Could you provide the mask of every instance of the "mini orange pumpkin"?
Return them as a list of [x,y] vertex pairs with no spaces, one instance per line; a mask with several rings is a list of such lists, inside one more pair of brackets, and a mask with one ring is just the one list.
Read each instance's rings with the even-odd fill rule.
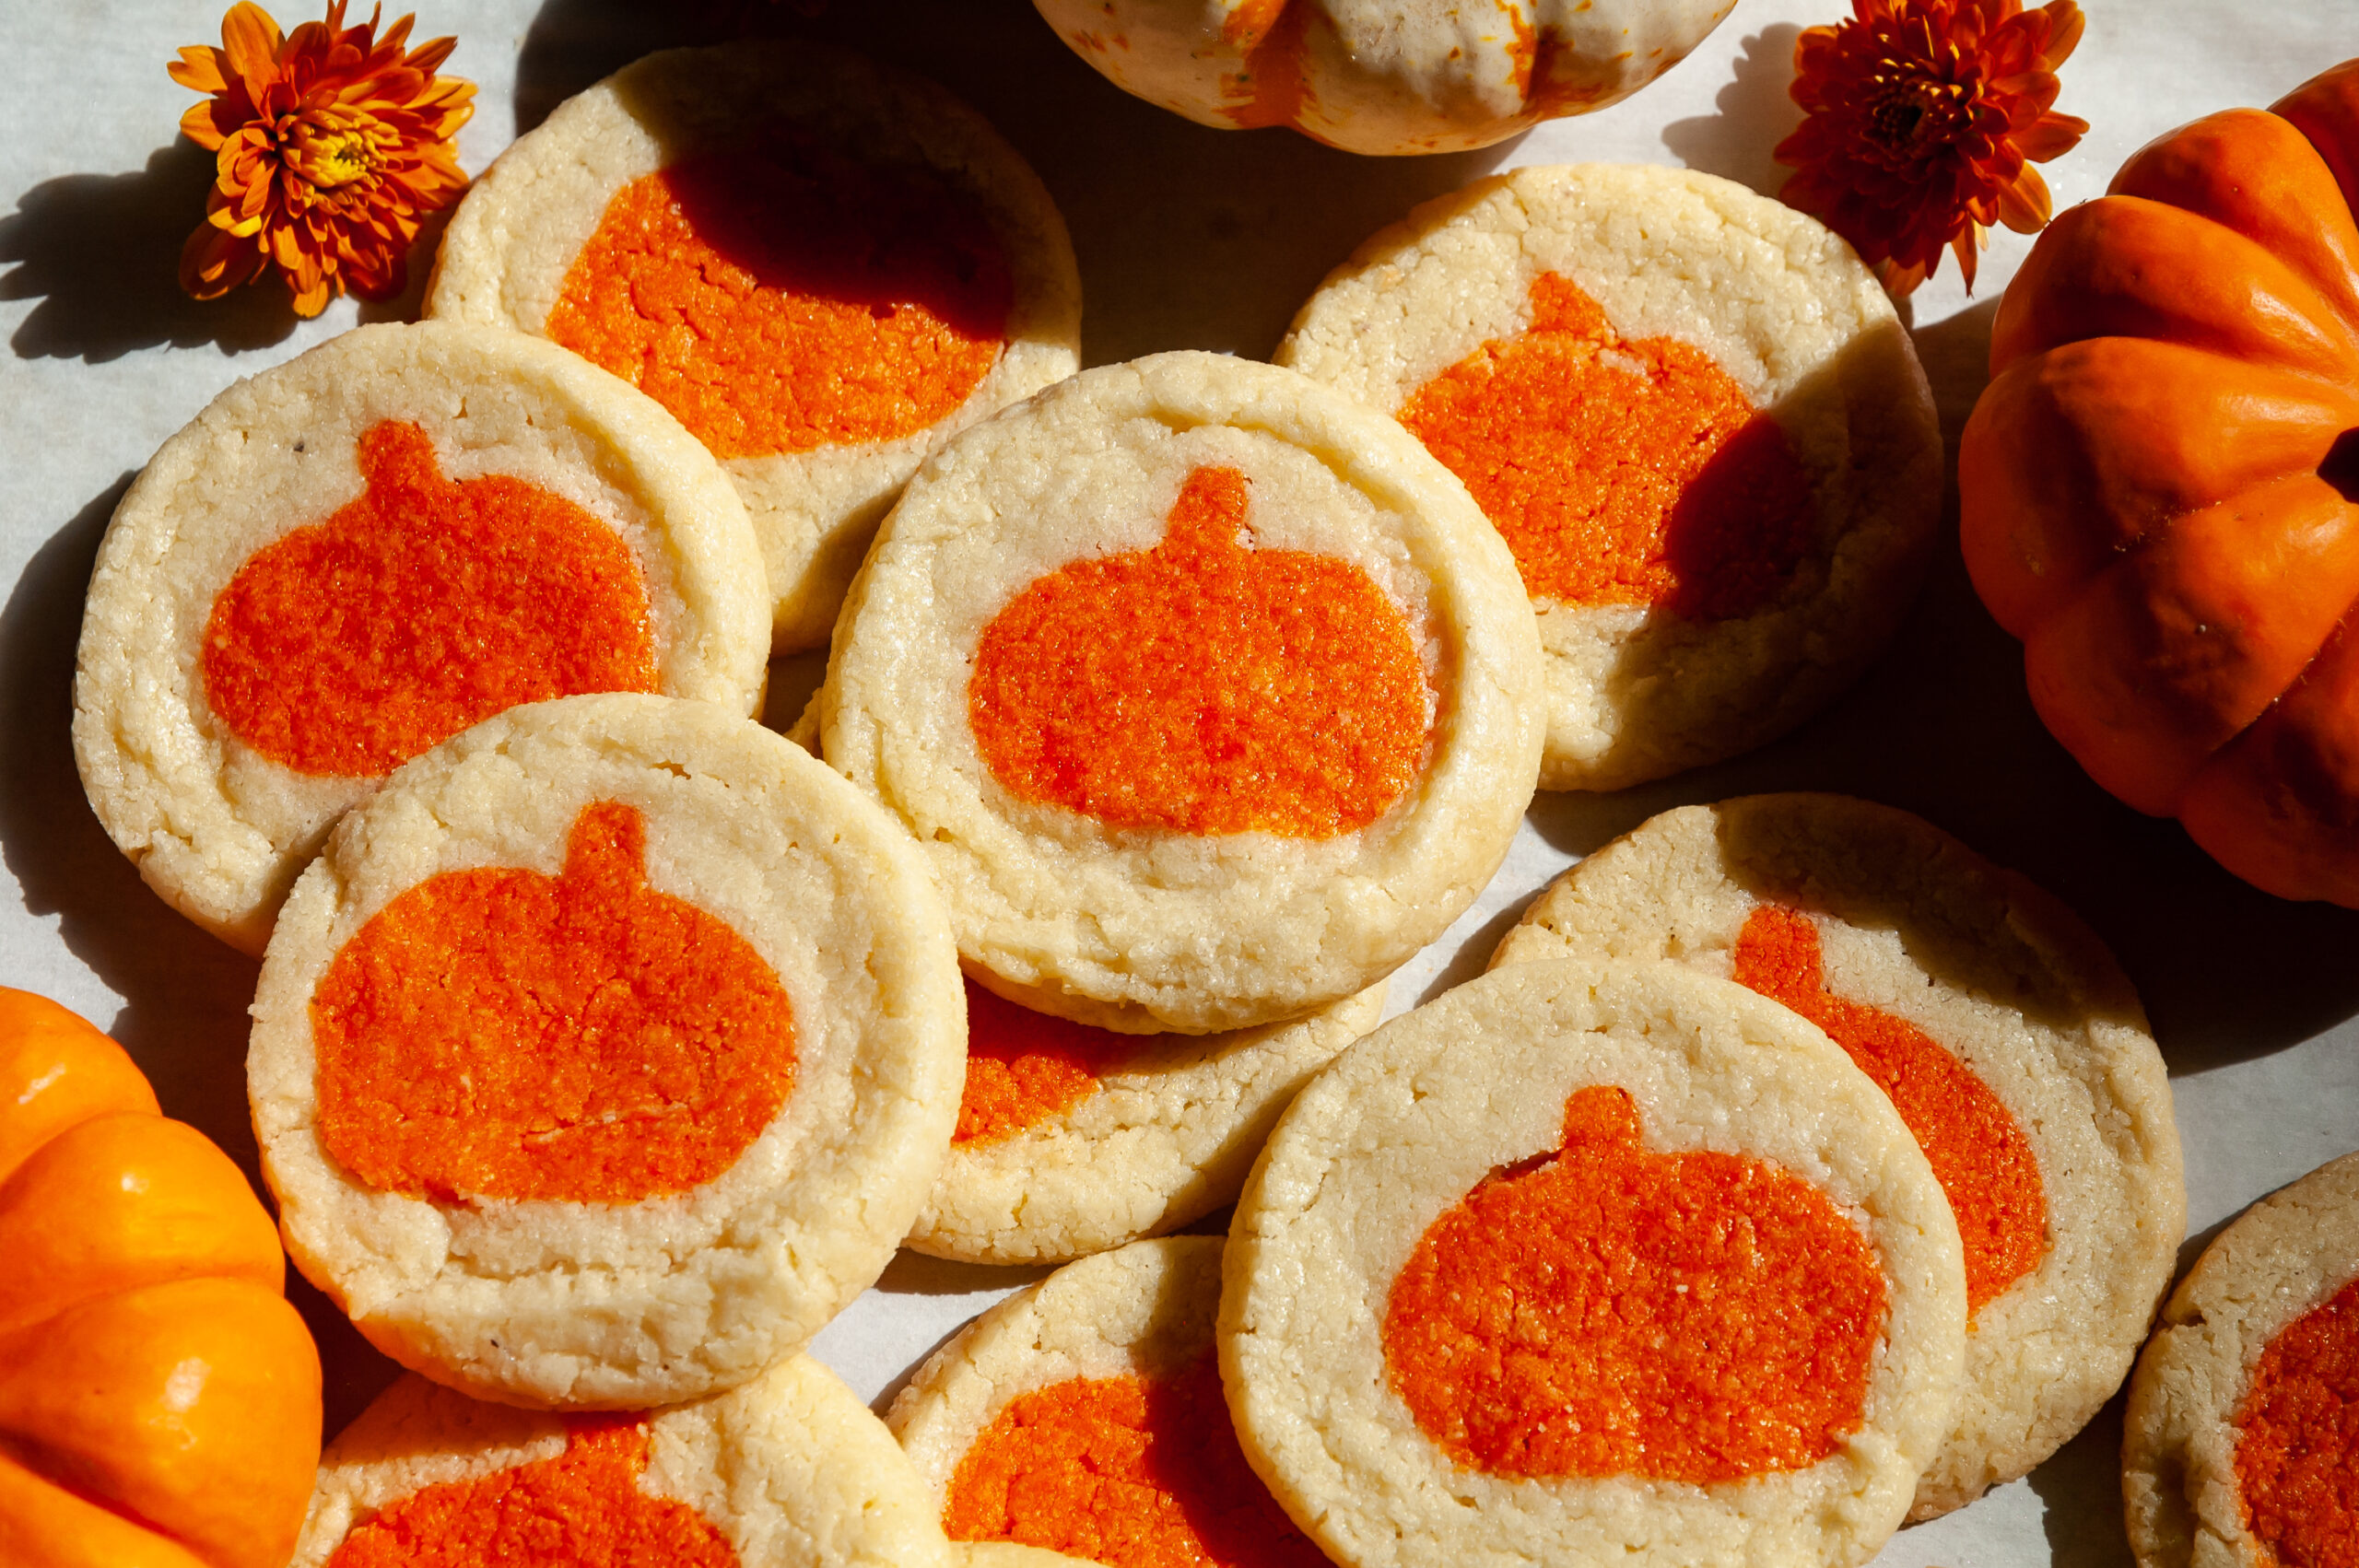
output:
[[194,1129],[161,1117],[151,1088],[119,1046],[70,1012],[32,994],[0,987],[0,1561],[15,1568],[280,1568],[291,1554],[312,1488],[320,1444],[321,1374],[317,1352],[300,1318],[283,1297],[283,1258],[273,1224],[234,1164]]
[[1734,0],[1499,0],[1471,6],[1439,6],[1402,0],[1034,0],[1038,10],[1081,57],[1127,91],[1196,122],[1226,129],[1286,124],[1327,145],[1363,154],[1412,154],[1460,150],[1491,145],[1543,120],[1602,109],[1642,88],[1685,56],[1726,16]]
[[2045,233],[2003,298],[1994,325],[1990,382],[1966,427],[1960,455],[1963,552],[1978,593],[1998,621],[2025,642],[2027,683],[2040,717],[2099,784],[2141,812],[2178,816],[2196,841],[2235,874],[2275,895],[2359,907],[2359,60],[2326,71],[2268,111],[2229,110],[2195,122],[2134,154],[2103,198],[2063,213]]

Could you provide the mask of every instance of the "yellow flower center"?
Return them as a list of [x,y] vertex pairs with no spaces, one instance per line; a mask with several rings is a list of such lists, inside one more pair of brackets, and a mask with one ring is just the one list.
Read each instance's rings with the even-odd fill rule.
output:
[[330,189],[351,183],[375,172],[383,163],[382,143],[389,138],[384,127],[369,116],[350,117],[308,111],[295,118],[284,143],[289,167],[302,181],[317,188]]

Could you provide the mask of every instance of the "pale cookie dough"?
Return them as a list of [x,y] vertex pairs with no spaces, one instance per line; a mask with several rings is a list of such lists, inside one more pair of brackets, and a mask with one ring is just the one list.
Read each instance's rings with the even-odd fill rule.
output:
[[447,481],[511,476],[563,497],[619,534],[646,588],[657,690],[751,714],[760,706],[767,640],[758,548],[735,495],[708,453],[659,405],[573,356],[514,332],[431,324],[364,326],[227,390],[158,451],[118,507],[99,552],[82,628],[75,688],[74,745],[82,779],[100,822],[148,883],[179,910],[241,950],[259,954],[288,888],[337,818],[382,779],[301,772],[256,750],[213,710],[200,661],[216,602],[252,556],[298,530],[319,527],[367,491],[358,455],[361,438],[386,421],[422,429]]
[[[644,1415],[644,1466],[634,1484],[645,1498],[691,1508],[726,1541],[742,1568],[955,1568],[960,1555],[942,1535],[915,1474],[884,1426],[825,1365],[798,1355],[734,1390]],[[572,1440],[562,1416],[483,1404],[414,1376],[397,1381],[373,1402],[325,1451],[308,1518],[291,1568],[323,1568],[357,1530],[367,1549],[370,1521],[427,1487],[464,1487],[506,1471],[558,1459]],[[502,1568],[572,1564],[584,1560],[561,1550],[546,1557],[501,1557]],[[535,1528],[548,1530],[555,1522],[519,1512]]]
[[1044,1549],[1004,1541],[955,1542],[953,1550],[971,1568],[1073,1568],[1083,1561]]
[[[997,992],[1036,1009],[1127,1032],[1231,1030],[1290,1017],[1364,990],[1441,932],[1496,870],[1530,799],[1540,744],[1537,641],[1510,556],[1456,481],[1391,422],[1291,372],[1203,353],[1178,352],[1090,371],[953,439],[931,459],[886,524],[847,602],[818,702],[822,755],[910,825],[950,904],[968,972]],[[969,719],[970,681],[985,629],[1030,585],[1079,561],[1154,551],[1166,540],[1168,516],[1195,474],[1241,472],[1250,488],[1245,545],[1341,562],[1397,609],[1424,669],[1427,726],[1424,752],[1403,790],[1367,825],[1327,837],[1112,826],[1064,806],[1020,798],[992,773]],[[1141,745],[1137,728],[1109,742]]]
[[1532,325],[1533,281],[1555,273],[1594,299],[1623,341],[1668,336],[1707,353],[1778,426],[1815,487],[1812,539],[1788,585],[1759,608],[1727,620],[1685,619],[1659,605],[1533,601],[1546,659],[1544,789],[1614,790],[1747,751],[1794,727],[1851,682],[1899,626],[1929,560],[1941,507],[1942,451],[1929,386],[1889,298],[1847,245],[1816,221],[1722,178],[1650,165],[1521,168],[1418,207],[1406,221],[1374,235],[1304,306],[1274,359],[1394,414],[1432,380],[1488,344],[1517,338]]
[[1708,975],[1731,977],[1739,932],[1764,901],[1804,911],[1819,933],[1827,991],[1906,1019],[1987,1085],[2024,1135],[2038,1167],[2048,1216],[2045,1256],[1973,1315],[1954,1429],[1919,1483],[1912,1518],[1940,1515],[2032,1469],[2074,1434],[2121,1385],[2169,1281],[2186,1222],[2183,1164],[2166,1073],[2134,991],[2097,936],[2048,895],[1912,814],[1844,796],[1787,793],[1681,808],[1656,816],[1560,876],[1500,943],[1492,966],[1559,957],[1677,962]]
[[[1247,1456],[1296,1520],[1338,1562],[1364,1568],[1492,1562],[1769,1565],[1864,1562],[1902,1520],[1919,1473],[1948,1430],[1965,1340],[1964,1277],[1956,1226],[1927,1164],[1889,1103],[1825,1036],[1790,1012],[1732,985],[1670,965],[1555,962],[1491,972],[1381,1027],[1312,1081],[1282,1119],[1239,1203],[1227,1246],[1220,1328],[1224,1378]],[[1516,1477],[1462,1465],[1424,1431],[1394,1384],[1382,1330],[1395,1285],[1430,1228],[1485,1179],[1560,1147],[1568,1097],[1590,1085],[1620,1089],[1637,1111],[1645,1152],[1711,1151],[1777,1167],[1817,1189],[1860,1233],[1884,1281],[1884,1333],[1868,1359],[1860,1422],[1818,1463],[1708,1483],[1624,1476]]]
[[1099,1075],[1097,1088],[1080,1103],[998,1139],[955,1142],[907,1246],[935,1256],[987,1263],[1060,1262],[1179,1228],[1233,1200],[1277,1117],[1311,1075],[1379,1021],[1385,999],[1381,983],[1362,993],[1297,1020],[1213,1036],[1127,1037],[1141,1054]]
[[2174,1293],[2131,1379],[2122,1459],[2128,1535],[2141,1568],[2278,1568],[2280,1554],[2255,1532],[2236,1468],[2244,1403],[2260,1358],[2282,1331],[2359,1281],[2359,1153],[2336,1160],[2255,1204],[2214,1238]]
[[1003,252],[1015,287],[1000,354],[963,404],[933,427],[896,439],[728,458],[722,462],[753,519],[770,585],[773,646],[779,652],[823,644],[876,525],[926,453],[942,437],[1078,370],[1081,287],[1066,228],[1036,174],[982,118],[933,84],[806,41],[741,41],[718,48],[667,51],[645,57],[560,105],[542,125],[520,138],[475,182],[445,233],[426,308],[430,317],[501,324],[544,336],[574,261],[623,187],[685,158],[784,130],[872,168],[935,179],[980,207]]
[[[959,1528],[950,1513],[957,1474],[976,1445],[1017,1398],[1075,1380],[1136,1379],[1148,1384],[1211,1373],[1221,1283],[1221,1237],[1185,1236],[1139,1242],[1068,1266],[988,1310],[930,1357],[895,1400],[886,1419],[947,1527]],[[1192,1504],[1229,1509],[1228,1532],[1242,1519],[1263,1550],[1259,1562],[1282,1564],[1317,1556],[1267,1497],[1238,1498],[1234,1489],[1258,1487],[1232,1448],[1226,1457],[1230,1475],[1211,1452],[1162,1455],[1154,1469],[1197,1486],[1195,1495],[1170,1488],[1187,1515]],[[1176,1539],[1140,1519],[1126,1520],[1137,1536],[1094,1516],[1082,1528],[1102,1527],[1109,1547],[1099,1562],[1230,1562],[1222,1539]],[[1107,1476],[1086,1495],[1126,1509],[1139,1506],[1127,1492],[1158,1487],[1151,1477]],[[1030,1476],[1029,1500],[1075,1505],[1084,1492],[1054,1474]],[[1016,1526],[1044,1536],[1070,1521],[1034,1517]],[[1149,1420],[1150,1443],[1179,1441]],[[1009,1561],[987,1568],[1028,1568]]]
[[[414,1369],[482,1398],[522,1404],[626,1409],[686,1398],[737,1384],[799,1348],[884,1269],[930,1191],[955,1120],[963,1071],[964,996],[945,919],[919,857],[897,824],[782,737],[707,706],[609,695],[533,705],[483,724],[406,766],[341,825],[292,895],[262,969],[247,1073],[263,1159],[292,1257],[381,1350]],[[412,1196],[363,1185],[330,1154],[322,1131],[312,1000],[339,954],[389,902],[440,873],[506,867],[557,877],[583,808],[608,801],[635,808],[644,821],[646,884],[725,923],[769,966],[791,1006],[795,1061],[783,1107],[722,1174],[676,1194],[611,1202],[528,1198]]]

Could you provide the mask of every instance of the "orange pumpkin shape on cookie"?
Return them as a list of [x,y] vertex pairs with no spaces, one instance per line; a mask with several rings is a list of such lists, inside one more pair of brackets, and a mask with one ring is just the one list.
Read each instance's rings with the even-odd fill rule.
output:
[[655,691],[657,679],[648,591],[630,550],[615,529],[565,498],[511,475],[446,478],[427,433],[413,424],[384,420],[364,433],[358,452],[366,491],[323,523],[299,528],[250,556],[214,601],[200,657],[206,701],[229,731],[265,757],[304,775],[373,778],[482,720],[522,703],[594,691]]
[[310,1003],[318,1056],[321,1137],[330,1154],[362,1181],[381,1189],[444,1199],[473,1196],[621,1203],[693,1189],[727,1171],[778,1115],[792,1087],[795,1058],[792,1008],[774,970],[743,937],[717,917],[647,884],[645,820],[635,807],[605,801],[584,807],[574,823],[559,875],[501,867],[444,872],[404,892],[370,919],[336,955]]
[[327,1560],[327,1568],[475,1568],[499,1563],[593,1568],[739,1568],[739,1554],[711,1521],[687,1504],[648,1494],[638,1484],[648,1460],[649,1436],[640,1417],[591,1417],[569,1421],[567,1448],[554,1458],[525,1463],[468,1481],[428,1485],[396,1501],[354,1529]]
[[1098,1091],[1101,1073],[1115,1070],[1140,1052],[1142,1038],[1031,1011],[966,981],[968,1036],[967,1073],[954,1142],[983,1144],[1003,1140],[1074,1107]]
[[1421,656],[1402,613],[1365,572],[1343,559],[1306,552],[1250,547],[1250,481],[1238,469],[1202,465],[1189,473],[1170,513],[1168,536],[1152,549],[1073,562],[1030,584],[994,616],[981,636],[968,688],[969,722],[992,777],[1016,797],[1077,811],[1110,826],[1213,835],[1260,831],[1311,840],[1336,837],[1374,823],[1406,791],[1425,756],[1431,703]]
[[1734,977],[1739,983],[1786,1006],[1821,1027],[1890,1098],[1932,1168],[1957,1221],[1963,1244],[1969,1313],[1977,1312],[2037,1267],[2048,1251],[2046,1196],[2037,1159],[2021,1127],[1989,1087],[1947,1049],[1901,1017],[1833,995],[1825,986],[1820,933],[1809,917],[1785,906],[1763,903],[1749,915],[1734,947]]
[[1156,1376],[1069,1378],[1016,1396],[976,1439],[950,1478],[943,1526],[953,1540],[1013,1540],[1119,1568],[1320,1568],[1328,1560],[1288,1519],[1248,1466],[1230,1422],[1215,1359],[1209,1352],[1176,1373]]
[[1887,1288],[1869,1240],[1815,1188],[1778,1166],[1708,1150],[1661,1154],[1644,1146],[1639,1116],[1625,1090],[1592,1085],[1567,1098],[1561,1150],[1491,1176],[1429,1226],[1391,1288],[1381,1335],[1390,1379],[1425,1433],[1464,1467],[1523,1477],[1618,1476],[1705,1483],[1813,1466],[1862,1422],[1871,1359],[1884,1336]]
[[623,186],[571,265],[546,328],[549,337],[654,396],[718,457],[727,459],[899,439],[933,426],[962,406],[1001,356],[1015,293],[1009,263],[981,207],[930,174],[869,167],[783,127],[731,150],[695,155]]
[[1400,421],[1463,482],[1509,546],[1532,599],[1548,603],[1656,605],[1690,620],[1737,617],[1761,608],[1785,588],[1812,540],[1814,486],[1774,420],[1755,411],[1742,387],[1704,351],[1670,336],[1622,339],[1592,298],[1551,272],[1532,282],[1531,327],[1518,337],[1487,343],[1422,386],[1399,411]]

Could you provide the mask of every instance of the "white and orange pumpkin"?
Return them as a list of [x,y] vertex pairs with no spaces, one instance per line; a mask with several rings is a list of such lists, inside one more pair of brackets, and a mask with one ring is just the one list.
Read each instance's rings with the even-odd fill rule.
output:
[[1324,144],[1365,154],[1417,154],[1461,150],[1491,145],[1544,120],[1602,109],[1639,90],[1685,56],[1728,13],[1734,0],[1034,0],[1041,14],[1082,57],[1125,90],[1198,123],[1229,129],[1286,124]]

